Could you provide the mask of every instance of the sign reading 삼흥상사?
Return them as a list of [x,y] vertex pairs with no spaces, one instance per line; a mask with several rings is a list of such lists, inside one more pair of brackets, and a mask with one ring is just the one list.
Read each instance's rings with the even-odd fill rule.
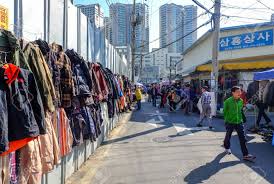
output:
[[0,28],[5,29],[7,30],[8,28],[8,9],[0,5]]
[[221,37],[219,41],[219,51],[224,51],[237,49],[241,49],[248,48],[265,46],[269,45],[273,45],[273,29],[268,29],[270,30],[265,30],[249,33],[225,37]]

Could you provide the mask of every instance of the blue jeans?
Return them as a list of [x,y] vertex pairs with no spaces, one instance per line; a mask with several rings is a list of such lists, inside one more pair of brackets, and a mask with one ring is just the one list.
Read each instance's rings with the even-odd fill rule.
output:
[[140,110],[141,108],[141,100],[137,100],[137,109]]
[[152,96],[152,102],[154,107],[156,107],[156,104],[157,96]]

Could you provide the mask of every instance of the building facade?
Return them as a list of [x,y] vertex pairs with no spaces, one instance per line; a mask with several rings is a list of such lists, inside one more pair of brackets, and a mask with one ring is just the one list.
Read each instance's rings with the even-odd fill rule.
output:
[[112,31],[111,27],[110,23],[111,25],[110,18],[108,17],[104,17],[104,25],[105,35],[106,39],[110,42],[112,42],[112,37],[111,34],[112,36]]
[[[131,44],[132,28],[131,21],[133,4],[128,4],[116,3],[110,5],[110,16],[111,28],[110,26],[111,32],[111,37],[110,39],[112,44],[116,46],[126,46]],[[136,35],[135,40],[136,52],[149,52],[149,19],[148,14],[149,16],[148,6],[145,4],[138,3],[137,2],[135,11],[138,22],[138,24],[136,27]]]
[[[174,77],[176,74],[176,67],[182,60],[182,55],[179,53],[170,53],[168,52],[168,48],[159,49],[153,48],[151,53],[145,55],[143,58],[144,63],[143,66],[147,68],[147,67],[150,69],[144,70],[144,74],[140,77],[145,78],[148,76],[157,76],[157,78],[153,79],[150,78],[150,80],[155,80],[159,82],[160,78],[165,79],[169,79],[170,77]],[[157,75],[155,74],[146,74],[147,71],[158,71]],[[156,67],[159,69],[152,70],[151,67]],[[147,81],[144,79],[142,79],[142,81]]]
[[[189,6],[184,6],[183,10],[184,14],[184,35],[186,35],[188,34],[197,28],[197,7],[192,5],[187,5]],[[191,46],[197,39],[197,31],[194,32],[187,36],[183,39],[183,50],[185,50]]]
[[178,5],[171,3],[173,4],[165,4],[160,7],[159,19],[160,43],[161,48],[173,41],[179,40],[178,41],[168,46],[168,52],[173,53],[181,53],[193,43],[197,40],[197,31],[191,34],[182,39],[181,39],[184,35],[188,34],[197,28],[197,7],[192,5],[184,6]]
[[[222,28],[220,29],[219,50],[218,54],[219,66],[219,75],[225,78],[234,78],[238,83],[243,84],[246,89],[248,82],[253,81],[253,71],[264,70],[274,67],[274,43],[273,38],[274,26],[274,22],[267,22],[269,23],[252,24],[230,27]],[[210,30],[202,36],[191,46],[184,52],[183,69],[181,74],[185,79],[185,81],[189,81],[195,79],[212,81],[212,48],[213,44],[212,39],[213,39],[212,30]],[[228,85],[229,81],[226,82],[226,88]],[[224,78],[220,81],[226,81]]]
[[[172,41],[174,41],[183,36],[183,28],[184,30],[183,23],[183,6],[174,4],[173,3],[171,4],[166,4],[161,6],[160,8],[159,19],[160,43],[160,47],[162,48],[166,45]],[[183,50],[183,40],[181,40],[169,46],[168,47],[168,52],[182,52]]]
[[104,15],[103,10],[99,4],[91,4],[87,5],[76,5],[82,10],[80,11],[84,14],[94,23],[95,27],[100,28],[98,27],[103,27],[104,25]]

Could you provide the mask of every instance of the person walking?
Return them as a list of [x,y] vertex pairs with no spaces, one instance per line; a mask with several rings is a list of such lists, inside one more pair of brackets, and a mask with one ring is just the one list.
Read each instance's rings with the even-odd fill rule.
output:
[[239,97],[241,97],[241,88],[237,86],[235,86],[231,88],[232,95],[230,98],[226,99],[224,103],[224,118],[226,129],[226,133],[224,141],[224,146],[226,150],[227,154],[231,154],[230,146],[230,142],[231,136],[234,130],[237,132],[239,138],[241,149],[243,155],[243,159],[249,161],[253,161],[256,157],[250,154],[249,153],[246,144],[246,140],[243,123],[242,111],[243,105],[243,100]]
[[244,91],[243,84],[238,85],[240,86],[241,90],[241,96],[240,97],[243,101],[243,106],[244,106],[242,110],[243,122],[244,123],[246,123],[247,120],[245,114],[244,110],[246,107],[247,101],[246,92]]
[[151,93],[153,106],[156,107],[157,94],[157,90],[155,84],[152,85]]
[[167,99],[168,97],[170,109],[168,110],[171,112],[175,112],[176,108],[175,99],[176,93],[174,89],[171,89],[169,93]]
[[137,103],[137,110],[140,110],[141,109],[141,105],[142,93],[140,87],[141,86],[138,86],[135,92]]
[[185,87],[184,91],[185,97],[185,115],[189,115],[190,113],[190,84],[186,84]]
[[160,108],[164,108],[165,103],[166,99],[166,91],[165,86],[162,86],[160,96],[161,94],[161,97]]
[[209,92],[208,93],[209,88],[207,86],[203,86],[205,87],[202,87],[202,93],[201,100],[202,112],[200,114],[200,120],[198,124],[197,125],[198,127],[202,127],[202,123],[205,118],[209,119],[208,120],[210,130],[211,128],[212,130],[212,124],[211,107],[211,96]]
[[152,102],[152,95],[151,97],[152,91],[152,87],[153,86],[149,85],[148,90],[148,102]]

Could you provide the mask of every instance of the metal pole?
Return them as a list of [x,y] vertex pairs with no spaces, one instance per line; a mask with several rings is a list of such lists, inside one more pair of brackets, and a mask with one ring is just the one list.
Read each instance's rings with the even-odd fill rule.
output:
[[132,28],[131,43],[132,57],[132,61],[131,65],[132,65],[131,67],[132,71],[131,76],[132,74],[131,78],[132,82],[134,82],[135,72],[135,54],[134,56],[135,52],[135,35],[136,21],[135,10],[136,0],[133,0],[133,4],[132,17],[131,24],[132,22]]
[[170,66],[169,65],[170,72],[169,77],[169,81],[171,84],[171,58],[169,58]]
[[219,44],[219,40],[220,22],[220,16],[221,0],[215,0],[214,7],[213,21],[214,25],[213,35],[212,60],[213,70],[213,74],[214,86],[212,86],[212,89],[215,93],[216,104],[217,106],[218,89],[218,85],[219,65],[218,58]]

